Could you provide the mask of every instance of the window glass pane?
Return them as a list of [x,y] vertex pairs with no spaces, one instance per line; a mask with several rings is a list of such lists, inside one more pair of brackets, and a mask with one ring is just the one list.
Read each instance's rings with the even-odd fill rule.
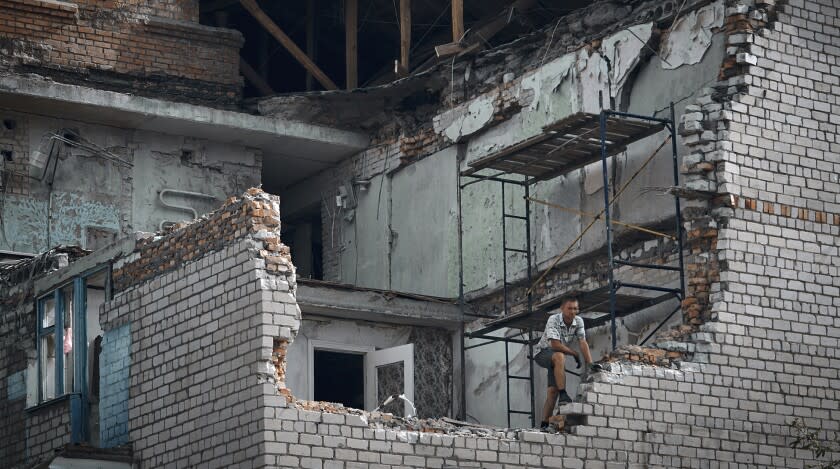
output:
[[55,334],[49,334],[41,337],[40,363],[41,367],[41,387],[43,400],[47,400],[56,397],[55,386],[56,376],[55,378],[56,359]]
[[43,310],[42,323],[41,327],[45,328],[53,326],[55,323],[55,302],[53,296],[49,296],[49,297],[42,299]]
[[[66,335],[64,341],[65,345],[64,350],[65,350],[64,359],[64,383],[65,387],[64,392],[67,393],[73,392],[74,374],[74,363],[73,358],[74,354],[72,348],[67,348],[68,340]],[[72,338],[70,340],[72,343]]]
[[62,288],[61,292],[63,299],[64,327],[66,328],[72,326],[73,300],[74,302],[73,293],[73,287],[74,286],[70,285]]
[[72,392],[73,388],[73,327],[73,315],[74,307],[73,284],[62,288],[61,292],[63,299],[63,325],[64,329],[63,334],[64,372],[63,374],[65,387],[64,392]]

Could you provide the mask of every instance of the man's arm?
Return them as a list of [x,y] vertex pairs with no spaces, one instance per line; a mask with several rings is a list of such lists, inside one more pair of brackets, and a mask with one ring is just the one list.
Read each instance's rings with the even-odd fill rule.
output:
[[550,346],[553,350],[557,352],[561,352],[565,354],[575,355],[574,350],[564,344],[560,340],[552,339],[549,342]]
[[585,338],[581,338],[579,342],[581,350],[584,356],[584,360],[587,365],[592,364],[592,359],[590,349],[587,342]]

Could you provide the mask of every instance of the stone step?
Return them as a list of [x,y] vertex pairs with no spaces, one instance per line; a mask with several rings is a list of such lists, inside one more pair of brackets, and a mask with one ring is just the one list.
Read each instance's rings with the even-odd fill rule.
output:
[[591,415],[594,411],[594,406],[590,404],[578,402],[572,402],[570,403],[560,404],[556,407],[555,414],[558,415],[580,415],[584,416],[587,415]]

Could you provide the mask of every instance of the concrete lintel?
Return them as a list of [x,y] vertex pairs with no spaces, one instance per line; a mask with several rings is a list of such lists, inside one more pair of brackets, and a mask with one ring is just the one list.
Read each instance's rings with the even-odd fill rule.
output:
[[47,274],[36,279],[34,283],[34,292],[36,297],[42,294],[50,291],[76,277],[97,267],[104,266],[111,260],[131,253],[134,249],[136,245],[135,239],[131,237],[124,237],[107,246],[84,257],[78,259],[61,269]]
[[454,330],[461,325],[461,311],[458,305],[450,303],[401,297],[393,297],[377,291],[358,290],[322,285],[310,285],[299,283],[297,289],[297,301],[304,316],[315,315],[345,319],[422,326],[437,327]]
[[346,155],[367,147],[370,137],[361,133],[282,119],[157,99],[148,98],[76,85],[59,83],[41,77],[7,74],[0,76],[0,106],[27,112],[78,119],[82,121],[127,128],[146,130],[245,144],[249,146],[271,148],[283,143],[316,144],[334,147]]

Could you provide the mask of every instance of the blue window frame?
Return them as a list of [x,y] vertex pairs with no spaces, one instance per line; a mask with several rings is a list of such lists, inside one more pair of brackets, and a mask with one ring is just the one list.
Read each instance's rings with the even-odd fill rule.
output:
[[88,389],[87,363],[89,354],[87,340],[87,288],[105,289],[105,299],[110,299],[110,267],[98,269],[76,278],[37,299],[37,331],[38,383],[37,400],[39,405],[61,398],[69,398],[70,402],[72,435],[72,442],[87,441]]
[[76,361],[77,339],[80,334],[84,340],[84,331],[82,315],[78,313],[77,301],[81,296],[78,291],[80,278],[55,290],[38,301],[38,361],[39,379],[38,402],[42,403],[78,391],[76,385],[79,381],[76,376],[78,367]]

